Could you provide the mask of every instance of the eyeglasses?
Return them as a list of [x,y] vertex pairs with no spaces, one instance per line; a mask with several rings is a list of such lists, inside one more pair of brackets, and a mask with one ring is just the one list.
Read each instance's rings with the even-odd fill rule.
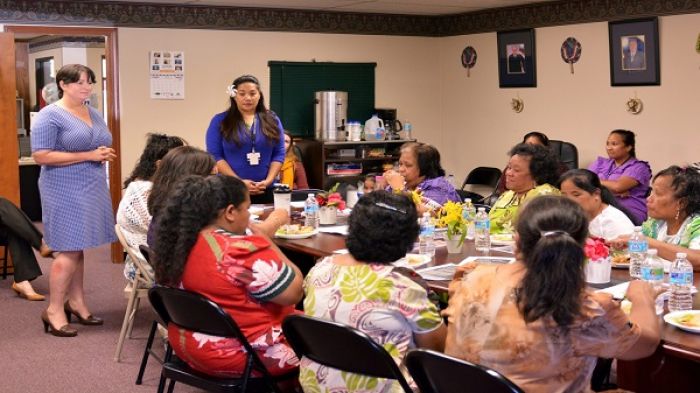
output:
[[397,208],[393,206],[387,204],[383,202],[375,202],[374,205],[381,208],[388,210],[395,211],[393,212],[398,212],[403,214],[407,214],[407,212],[405,210]]

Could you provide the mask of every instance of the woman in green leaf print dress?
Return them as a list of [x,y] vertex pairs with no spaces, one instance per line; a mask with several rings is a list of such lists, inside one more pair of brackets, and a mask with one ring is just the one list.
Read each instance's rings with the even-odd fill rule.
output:
[[[429,298],[430,293],[422,280],[408,269],[394,267],[391,263],[405,256],[407,251],[411,249],[418,234],[417,213],[414,205],[407,197],[380,190],[363,196],[354,207],[349,219],[349,233],[346,243],[349,253],[328,257],[315,265],[306,277],[304,284],[305,295],[304,308],[306,314],[349,325],[366,333],[385,348],[400,366],[407,351],[412,348],[419,347],[443,351],[446,330],[436,306]],[[355,375],[326,367],[305,358],[301,360],[300,381],[305,392],[401,392],[401,387],[396,381]]]

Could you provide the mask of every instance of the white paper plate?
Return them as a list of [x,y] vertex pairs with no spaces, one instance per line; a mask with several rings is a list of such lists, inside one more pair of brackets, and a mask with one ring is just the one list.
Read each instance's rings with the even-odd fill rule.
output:
[[679,317],[687,315],[696,315],[700,314],[700,310],[690,310],[686,311],[678,311],[669,313],[664,316],[664,321],[678,328],[689,332],[696,333],[700,333],[700,327],[694,327],[685,325],[677,321]]
[[476,261],[476,262],[488,264],[509,264],[515,261],[515,257],[506,257],[484,256],[470,256],[461,261],[458,265],[462,265],[467,263]]
[[405,257],[398,260],[393,263],[394,266],[404,267],[408,267],[414,269],[421,267],[431,262],[432,258],[428,255],[416,254],[406,254]]
[[317,234],[318,233],[318,229],[315,230],[311,232],[298,234],[293,234],[275,233],[275,237],[277,238],[288,239],[301,239],[308,238]]

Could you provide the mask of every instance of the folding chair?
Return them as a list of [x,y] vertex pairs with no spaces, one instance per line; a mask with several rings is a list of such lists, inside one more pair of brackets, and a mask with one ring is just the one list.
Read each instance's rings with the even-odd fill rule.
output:
[[491,167],[477,167],[470,171],[459,190],[457,191],[461,198],[471,198],[474,203],[479,203],[493,194],[502,174],[500,169]]
[[422,393],[466,393],[470,392],[481,393],[519,393],[523,392],[520,388],[498,372],[491,369],[462,360],[453,358],[438,352],[422,349],[410,350],[406,358],[406,363],[411,375]]
[[299,358],[303,356],[317,363],[339,370],[367,376],[397,380],[406,393],[414,393],[394,360],[385,349],[365,333],[346,325],[303,315],[289,315],[283,322],[282,328],[286,338]]
[[153,286],[154,282],[154,278],[152,272],[145,266],[148,264],[138,252],[128,245],[119,224],[115,224],[115,231],[122,246],[129,256],[136,268],[136,273],[133,281],[128,282],[124,290],[125,296],[128,300],[124,318],[121,329],[114,357],[115,361],[119,363],[125,337],[131,337],[135,315],[138,309],[140,303],[140,299],[147,296],[149,288]]
[[[160,325],[165,331],[165,323],[161,321],[157,314],[152,323],[142,358],[139,370],[135,384],[137,385],[141,385],[149,357],[149,356],[153,356],[161,366],[164,362],[164,357],[162,357],[151,348],[155,339],[155,336]],[[150,264],[153,259],[152,256],[152,251],[147,245],[139,245],[139,249],[146,262]],[[166,352],[169,347],[166,340]],[[163,336],[167,339],[167,334]]]
[[[193,369],[172,355],[172,347],[168,349],[162,371],[158,392],[162,393],[165,380],[170,379],[168,391],[172,392],[176,381],[212,392],[244,392],[248,391],[265,392],[280,392],[276,382],[298,377],[298,372],[293,372],[280,376],[272,376],[268,371],[246,338],[230,315],[215,303],[196,293],[176,288],[156,286],[149,290],[149,299],[154,309],[166,325],[172,323],[184,329],[191,331],[219,337],[236,338],[243,346],[247,354],[246,365],[242,376],[238,378],[219,378],[201,373]],[[253,370],[257,371],[263,376],[257,377],[252,375]]]

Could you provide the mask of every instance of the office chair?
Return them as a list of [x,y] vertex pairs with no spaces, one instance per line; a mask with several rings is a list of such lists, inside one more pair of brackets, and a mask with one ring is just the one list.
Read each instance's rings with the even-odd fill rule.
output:
[[494,191],[502,174],[500,169],[491,167],[477,167],[470,171],[466,177],[461,187],[457,192],[462,200],[466,198],[471,198],[474,203],[479,203],[490,196]]
[[567,167],[567,170],[573,169],[577,169],[579,166],[578,155],[578,151],[575,145],[571,143],[557,140],[550,140],[550,148],[556,155],[561,163]]

